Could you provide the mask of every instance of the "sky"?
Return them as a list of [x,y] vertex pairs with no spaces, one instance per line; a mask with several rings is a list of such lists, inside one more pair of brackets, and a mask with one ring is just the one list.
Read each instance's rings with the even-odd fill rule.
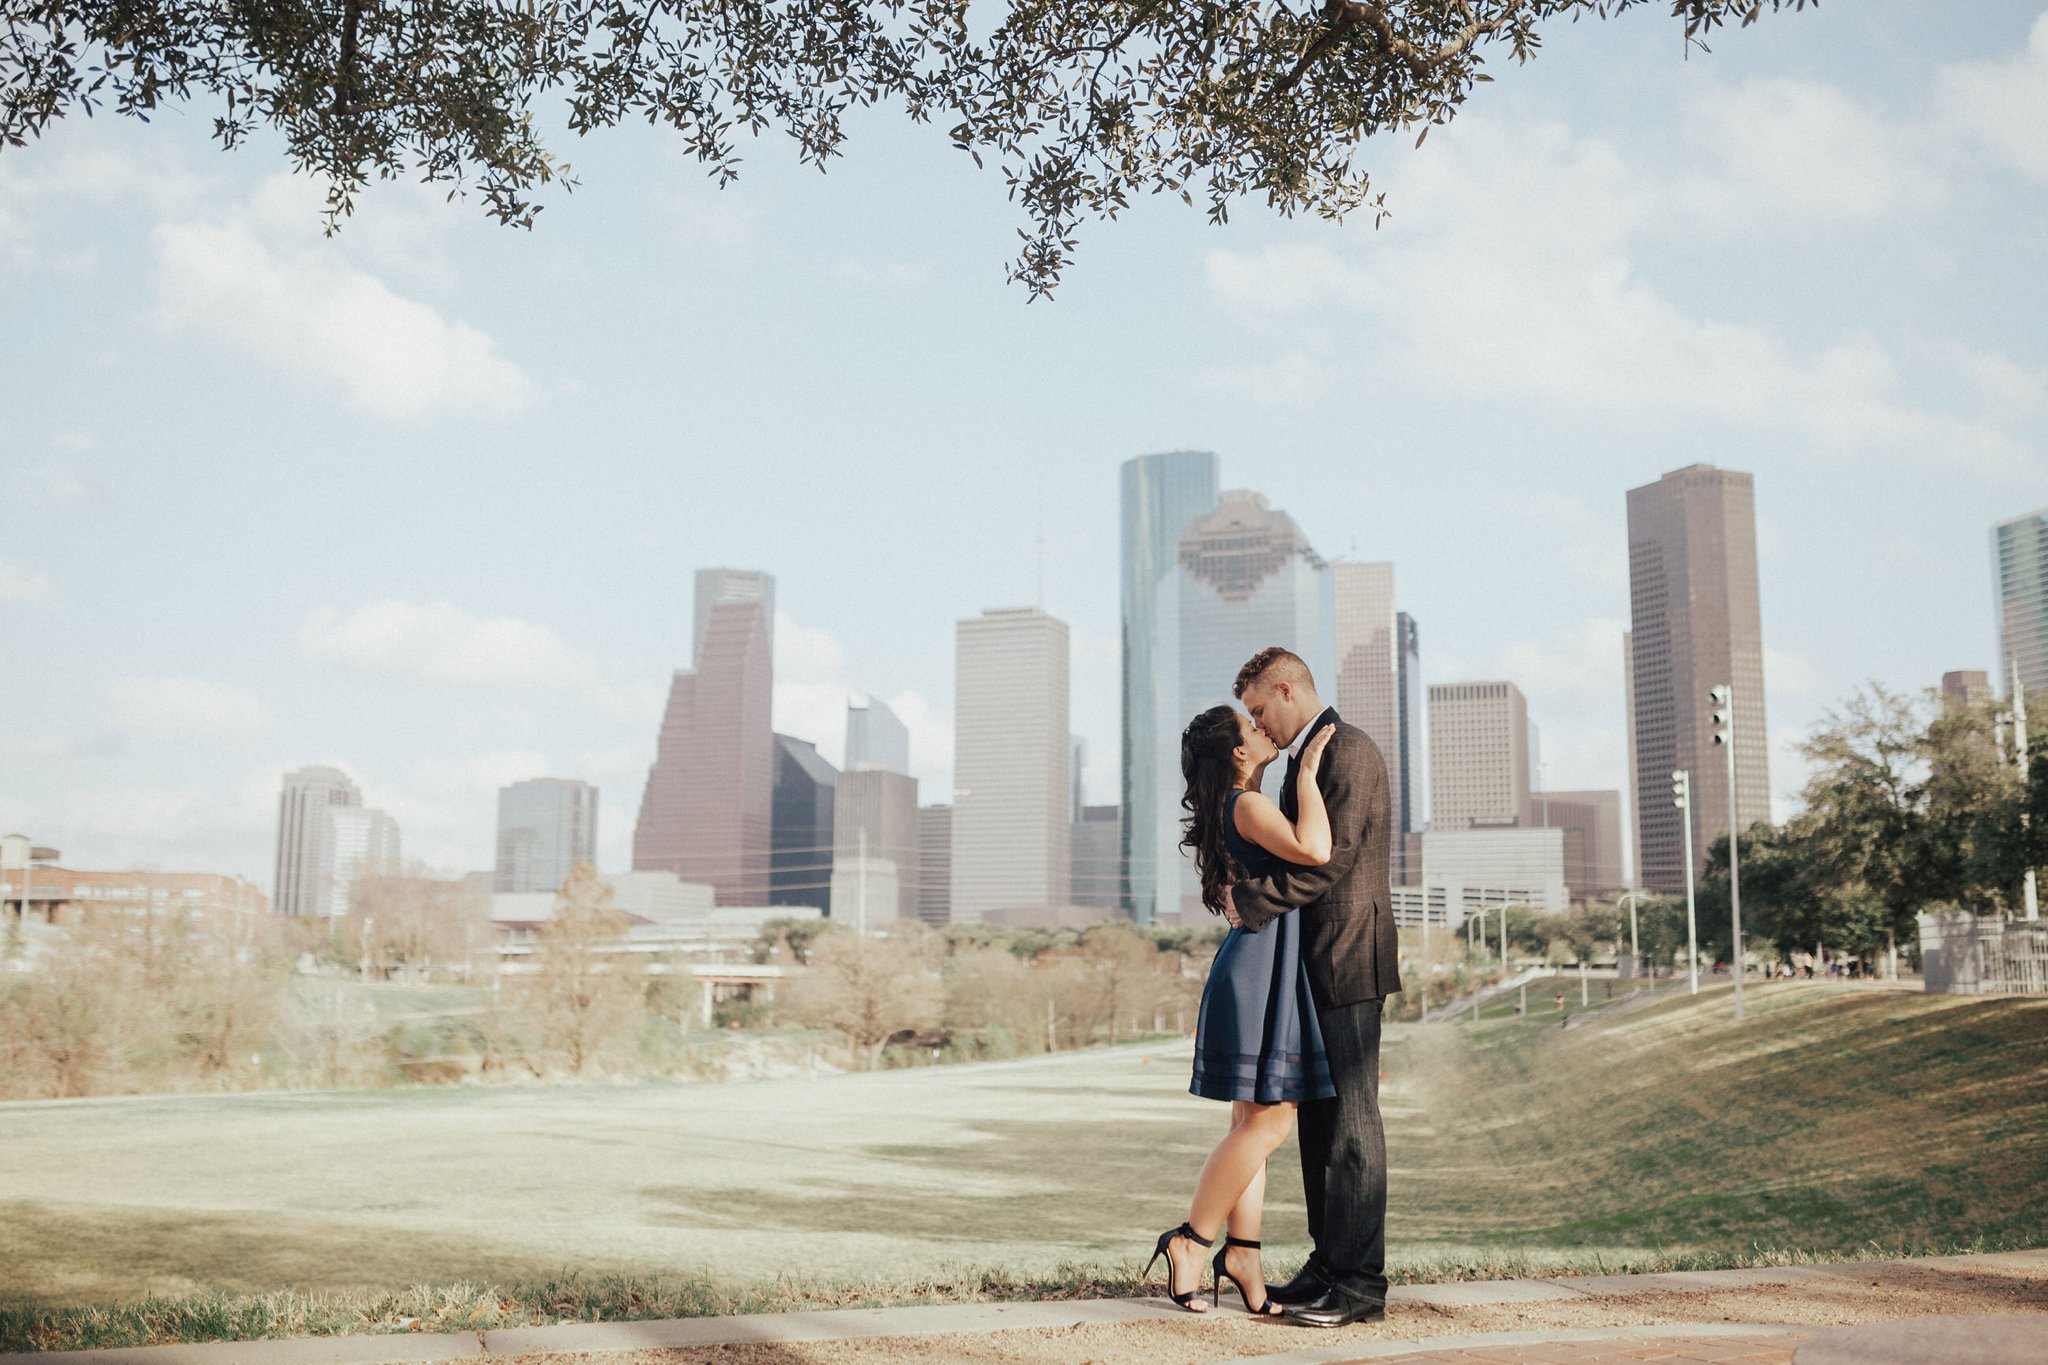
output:
[[209,142],[211,109],[164,109],[153,123],[76,118],[0,164],[0,825],[60,848],[71,866],[234,871],[269,889],[280,776],[309,762],[342,766],[403,827],[407,856],[449,872],[490,866],[497,787],[543,773],[600,785],[600,864],[622,869],[671,669],[688,665],[693,570],[723,564],[777,575],[775,726],[839,755],[847,699],[879,695],[909,723],[925,802],[950,793],[954,621],[992,607],[1041,604],[1073,627],[1072,728],[1088,742],[1087,799],[1118,798],[1117,466],[1135,454],[1188,447],[1219,452],[1225,486],[1257,489],[1294,516],[1324,556],[1393,561],[1429,681],[1510,677],[1527,693],[1551,789],[1623,785],[1620,635],[1628,620],[1624,491],[1697,460],[1755,473],[1775,813],[1797,807],[1800,738],[1859,685],[1916,689],[1995,659],[1988,527],[2048,503],[2048,5],[1873,0],[1769,18],[1689,56],[1660,7],[1552,29],[1529,66],[1499,61],[1454,125],[1364,149],[1393,214],[1384,224],[1284,220],[1249,202],[1223,228],[1165,198],[1090,228],[1055,298],[1035,303],[1003,277],[1020,220],[998,178],[897,113],[864,113],[828,174],[800,167],[786,138],[763,138],[723,192],[660,130],[621,128],[558,147],[582,182],[523,233],[410,182],[374,187],[337,237],[320,233],[321,186],[292,176],[274,140],[224,154]]

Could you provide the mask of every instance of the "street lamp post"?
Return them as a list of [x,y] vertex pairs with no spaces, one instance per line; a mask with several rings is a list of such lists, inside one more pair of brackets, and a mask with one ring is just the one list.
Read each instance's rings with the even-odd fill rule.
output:
[[1725,749],[1727,756],[1729,815],[1731,916],[1734,998],[1734,1018],[1739,1021],[1743,1018],[1744,955],[1739,893],[1739,828],[1735,757],[1732,685],[1725,684],[1711,690],[1710,697],[1716,707],[1711,714],[1713,726],[1712,742]]
[[[2012,715],[2013,758],[2020,775],[2023,791],[2029,776],[2029,741],[2024,689],[2016,656],[2009,656],[2009,687]],[[2023,913],[2026,921],[2036,921],[2039,917],[2036,871],[2030,864],[2025,871],[2023,885]],[[2027,819],[2023,808],[2022,821]]]
[[1672,772],[1673,804],[1680,812],[1684,843],[1684,861],[1688,938],[1688,958],[1691,994],[1698,995],[1697,942],[1693,846],[1690,811],[1690,771],[1682,769]]

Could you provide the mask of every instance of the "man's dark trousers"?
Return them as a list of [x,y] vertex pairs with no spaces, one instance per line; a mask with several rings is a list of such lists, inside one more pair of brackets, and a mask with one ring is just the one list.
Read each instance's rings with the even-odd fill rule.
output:
[[1373,999],[1317,1011],[1336,1096],[1303,1103],[1298,1108],[1298,1131],[1310,1238],[1315,1248],[1314,1259],[1331,1284],[1348,1298],[1384,1302],[1388,1285],[1384,1274],[1387,1171],[1383,1125],[1377,1101],[1383,1000]]

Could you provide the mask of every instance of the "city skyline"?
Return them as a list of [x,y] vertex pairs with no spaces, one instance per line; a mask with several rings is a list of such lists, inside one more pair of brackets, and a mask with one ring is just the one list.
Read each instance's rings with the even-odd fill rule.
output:
[[0,823],[112,865],[221,866],[268,884],[278,773],[314,762],[342,768],[399,820],[410,856],[451,871],[489,866],[496,788],[542,772],[574,775],[611,793],[599,861],[622,867],[669,670],[688,663],[691,575],[722,562],[775,569],[776,723],[836,760],[847,695],[879,695],[911,726],[914,773],[932,794],[951,787],[950,622],[991,603],[1039,601],[1074,626],[1074,729],[1088,740],[1090,799],[1118,791],[1117,465],[1142,451],[1205,448],[1291,513],[1327,556],[1396,563],[1433,679],[1516,677],[1542,724],[1548,786],[1617,786],[1620,633],[1628,621],[1621,491],[1693,461],[1740,465],[1770,489],[1759,523],[1775,806],[1797,799],[1799,735],[1865,679],[1916,690],[1956,667],[1997,671],[1986,528],[2040,505],[2047,432],[2036,152],[1997,132],[2036,126],[2042,3],[1973,5],[1931,31],[1921,9],[1876,0],[1725,35],[1709,58],[1683,60],[1660,15],[1571,27],[1420,148],[1391,148],[1376,169],[1394,215],[1341,228],[1244,211],[1220,230],[1161,200],[1091,233],[1056,299],[1026,308],[996,268],[1009,210],[949,149],[879,128],[822,178],[764,142],[735,193],[715,193],[670,145],[628,129],[570,152],[591,181],[518,235],[414,185],[379,185],[338,238],[319,235],[319,191],[259,156],[219,154],[190,119],[75,121],[26,154],[0,156],[0,288],[41,326],[0,340],[1,637],[32,644],[35,667],[0,670]]

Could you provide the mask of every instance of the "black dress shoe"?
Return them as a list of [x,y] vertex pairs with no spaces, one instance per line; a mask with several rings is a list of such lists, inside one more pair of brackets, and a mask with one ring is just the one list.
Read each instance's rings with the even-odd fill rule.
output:
[[1268,1301],[1283,1306],[1306,1304],[1322,1297],[1330,1289],[1328,1280],[1314,1262],[1305,1264],[1292,1279],[1282,1284],[1267,1284]]
[[1293,1325],[1322,1328],[1337,1328],[1358,1323],[1383,1320],[1385,1313],[1384,1302],[1376,1300],[1356,1298],[1333,1288],[1314,1300],[1286,1306],[1279,1320]]

